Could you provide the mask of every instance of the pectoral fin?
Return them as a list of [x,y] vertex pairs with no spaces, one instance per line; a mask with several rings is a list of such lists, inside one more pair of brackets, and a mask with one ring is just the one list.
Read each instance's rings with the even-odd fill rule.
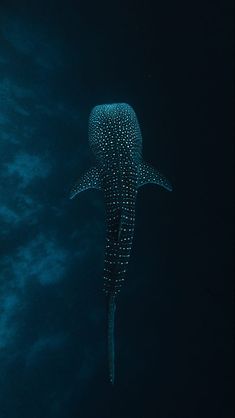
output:
[[141,162],[139,166],[139,170],[138,187],[140,187],[146,184],[156,184],[162,187],[163,187],[169,191],[172,191],[172,186],[169,180],[168,180],[157,170],[155,168],[144,162]]
[[95,189],[101,189],[100,172],[99,168],[95,167],[92,167],[84,174],[81,177],[75,184],[72,189],[70,193],[70,199],[72,199],[79,193],[88,189],[94,188]]

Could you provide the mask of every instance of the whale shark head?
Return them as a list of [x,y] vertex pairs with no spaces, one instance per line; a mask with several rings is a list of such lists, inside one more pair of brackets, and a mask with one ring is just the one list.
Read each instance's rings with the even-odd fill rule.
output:
[[118,153],[122,155],[122,151],[129,154],[132,159],[138,161],[140,157],[142,148],[142,138],[140,129],[136,114],[131,106],[125,103],[117,103],[113,104],[106,104],[95,106],[90,113],[89,122],[89,140],[90,146],[97,160],[102,163],[107,162],[111,156]]

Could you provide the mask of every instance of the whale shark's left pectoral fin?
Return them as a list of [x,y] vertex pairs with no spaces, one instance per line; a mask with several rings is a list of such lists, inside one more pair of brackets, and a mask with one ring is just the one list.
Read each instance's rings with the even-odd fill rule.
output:
[[84,174],[81,177],[75,184],[72,189],[70,193],[70,199],[72,199],[79,193],[88,189],[89,189],[93,188],[101,190],[100,172],[99,168],[95,167],[92,167]]
[[155,168],[144,162],[141,162],[139,166],[138,187],[140,187],[146,184],[156,184],[162,187],[163,187],[169,191],[172,191],[173,189],[172,185],[169,180],[165,177],[157,170]]

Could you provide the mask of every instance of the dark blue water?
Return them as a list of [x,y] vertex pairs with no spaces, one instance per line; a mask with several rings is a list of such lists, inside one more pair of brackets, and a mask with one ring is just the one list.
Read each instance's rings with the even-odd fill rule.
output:
[[[233,203],[232,134],[232,2],[175,2],[133,1],[107,2],[76,2],[68,1],[28,2],[1,1],[0,12],[0,220],[1,224],[0,265],[0,418],[7,418],[228,418],[232,417],[232,280]],[[89,191],[70,202],[69,192],[74,182],[93,162],[88,145],[88,117],[93,105],[127,101],[135,110],[142,130],[144,157],[167,176],[175,186],[172,194],[155,186],[147,186],[139,191],[136,209],[136,228],[128,276],[117,303],[116,318],[116,381],[113,388],[108,381],[106,346],[105,300],[102,291],[102,277],[104,242],[104,202],[99,191]]]

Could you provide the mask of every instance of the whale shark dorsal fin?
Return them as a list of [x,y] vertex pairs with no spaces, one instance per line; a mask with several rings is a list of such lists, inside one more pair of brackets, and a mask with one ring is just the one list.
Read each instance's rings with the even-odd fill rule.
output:
[[79,178],[73,187],[70,193],[70,199],[73,199],[77,194],[81,192],[92,188],[101,190],[100,171],[98,167],[92,167]]
[[138,188],[146,184],[156,184],[168,190],[168,191],[172,191],[172,186],[169,180],[164,176],[156,169],[148,164],[142,161],[139,165],[138,186]]

